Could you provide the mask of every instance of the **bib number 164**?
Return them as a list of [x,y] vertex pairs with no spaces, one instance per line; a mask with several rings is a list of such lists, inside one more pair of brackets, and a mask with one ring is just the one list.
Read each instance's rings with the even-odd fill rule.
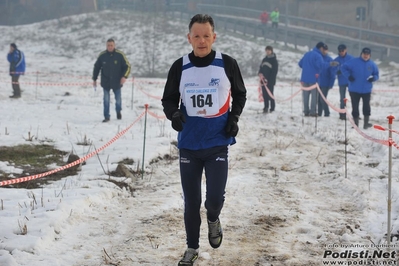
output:
[[213,107],[212,94],[205,94],[207,95],[200,94],[196,94],[198,95],[193,95],[189,98],[192,100],[192,106],[195,108],[201,108],[205,106],[206,105],[209,107]]

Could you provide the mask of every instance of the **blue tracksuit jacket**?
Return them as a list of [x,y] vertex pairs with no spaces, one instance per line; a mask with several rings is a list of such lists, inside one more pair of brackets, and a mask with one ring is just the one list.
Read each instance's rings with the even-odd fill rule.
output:
[[360,56],[352,59],[345,63],[341,68],[342,75],[347,78],[350,76],[354,77],[355,81],[351,82],[349,80],[348,89],[349,92],[354,92],[362,94],[371,93],[373,84],[367,80],[371,75],[376,82],[379,78],[379,71],[377,66],[371,59],[366,61]]
[[310,84],[313,84],[317,82],[316,74],[320,74],[322,70],[324,63],[323,57],[321,51],[315,47],[312,50],[306,53],[305,54],[299,62],[298,65],[302,68],[301,81],[302,82]]
[[335,68],[337,74],[338,80],[338,85],[341,86],[347,86],[348,84],[348,79],[342,75],[343,74],[338,72],[341,71],[341,66],[343,65],[350,60],[354,58],[353,56],[347,53],[345,56],[338,56],[333,60],[339,62],[339,65],[336,67]]

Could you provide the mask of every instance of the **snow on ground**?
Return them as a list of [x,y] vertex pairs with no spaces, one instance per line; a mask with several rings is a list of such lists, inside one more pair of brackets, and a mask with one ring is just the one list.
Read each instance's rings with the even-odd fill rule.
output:
[[[164,75],[173,61],[191,48],[185,39],[187,22],[163,21],[164,34],[151,32],[155,24],[148,23],[141,15],[113,12],[103,12],[15,27],[0,27],[3,38],[1,53],[6,54],[10,43],[15,41],[25,53],[27,60],[27,74],[21,78],[23,93],[21,99],[11,101],[7,61],[0,61],[0,140],[2,146],[49,143],[66,152],[73,150],[82,157],[108,143],[116,134],[129,127],[128,131],[97,155],[89,158],[78,174],[33,190],[0,188],[0,266],[73,265],[176,265],[186,247],[183,220],[183,204],[176,149],[173,143],[177,135],[163,116],[160,100],[165,78],[146,78],[152,67]],[[347,250],[354,252],[379,250],[373,244],[386,244],[387,208],[388,147],[368,140],[347,124],[347,176],[345,170],[345,122],[338,119],[338,114],[332,111],[331,117],[309,118],[302,117],[301,94],[288,101],[283,101],[299,89],[299,68],[295,65],[302,54],[273,43],[280,62],[280,81],[276,87],[277,108],[274,113],[264,115],[258,97],[255,63],[249,60],[261,60],[267,40],[244,40],[219,31],[215,47],[235,57],[246,74],[245,82],[248,90],[248,101],[239,123],[240,129],[236,144],[230,150],[230,169],[225,206],[220,217],[225,233],[222,247],[214,251],[207,243],[206,222],[202,227],[199,265],[326,265],[332,261],[359,263],[361,259],[323,258],[325,251],[343,252]],[[102,91],[91,87],[90,76],[95,59],[109,37],[115,37],[119,48],[126,52],[132,64],[132,73],[136,77],[134,87],[130,80],[123,89],[123,119],[119,121],[112,110],[110,123],[102,123]],[[388,114],[396,115],[399,111],[391,75],[376,83],[372,99],[372,122],[386,127]],[[124,181],[133,189],[121,188],[110,182],[103,169],[113,171],[121,159],[130,158],[134,160],[133,169],[141,169],[145,132],[146,136],[144,160],[146,174],[136,180],[110,177],[114,180]],[[393,150],[393,166],[392,233],[398,231],[398,150]],[[22,171],[8,162],[0,162],[0,170],[16,175]],[[370,129],[364,133],[378,139],[387,139],[387,133]],[[333,88],[328,99],[338,107],[338,90]],[[86,138],[93,146],[76,145]],[[145,104],[149,104],[148,115],[142,117]],[[395,72],[390,69],[381,69],[382,74]],[[157,60],[152,62],[149,53],[155,53]],[[32,142],[26,141],[30,133],[34,135]],[[141,39],[149,33],[152,38]]]

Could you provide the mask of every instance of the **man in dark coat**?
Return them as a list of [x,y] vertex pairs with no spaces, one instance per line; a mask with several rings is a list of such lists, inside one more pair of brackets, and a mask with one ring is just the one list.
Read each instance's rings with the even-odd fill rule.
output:
[[[278,71],[278,62],[272,46],[266,46],[265,51],[266,55],[263,59],[258,72],[259,77],[261,81],[263,100],[264,98],[264,107],[263,112],[268,114],[269,110],[269,101],[270,103],[270,112],[273,112],[275,109],[275,101],[272,97],[274,91],[274,87],[276,83],[276,79]],[[266,85],[269,90],[272,95],[269,95],[266,89]]]
[[101,85],[103,88],[104,96],[103,100],[104,106],[104,118],[103,122],[108,122],[110,119],[110,90],[112,89],[115,95],[117,119],[122,119],[121,112],[122,107],[121,98],[121,89],[123,85],[128,77],[131,69],[130,64],[125,55],[121,50],[115,49],[115,41],[112,39],[107,39],[107,49],[99,54],[98,58],[94,65],[93,74],[93,86],[96,87],[97,83],[96,81],[98,77],[100,70],[101,72]]

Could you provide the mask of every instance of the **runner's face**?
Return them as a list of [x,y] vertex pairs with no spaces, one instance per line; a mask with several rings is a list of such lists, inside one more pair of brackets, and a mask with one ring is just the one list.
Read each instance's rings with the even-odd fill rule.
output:
[[212,26],[208,22],[206,23],[194,23],[191,28],[190,32],[187,35],[189,43],[192,45],[193,51],[195,56],[200,57],[204,57],[208,55],[211,51],[212,49],[212,45],[214,42],[216,38],[216,34],[212,31]]

